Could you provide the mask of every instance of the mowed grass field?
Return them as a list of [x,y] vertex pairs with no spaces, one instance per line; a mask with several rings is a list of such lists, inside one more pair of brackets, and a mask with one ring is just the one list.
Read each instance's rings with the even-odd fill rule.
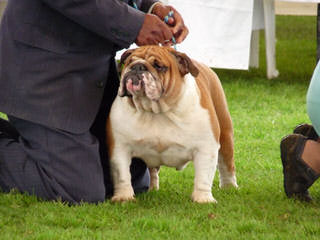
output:
[[38,200],[34,197],[19,194],[14,192],[10,194],[0,194],[0,239],[109,239],[252,239],[320,239],[320,186],[317,182],[309,189],[314,200],[311,204],[302,203],[286,198],[283,188],[283,179],[279,148],[279,144],[282,137],[292,132],[293,128],[299,123],[310,122],[306,113],[305,97],[311,76],[316,63],[316,17],[277,16],[277,65],[280,75],[277,79],[269,80],[265,78],[265,58],[263,33],[261,33],[261,49],[260,68],[247,71],[216,70],[221,79],[227,98],[234,125],[235,143],[235,156],[239,189],[219,190],[217,172],[212,191],[219,204],[195,204],[189,199],[192,192],[194,171],[192,163],[181,173],[163,166],[160,173],[160,191],[138,195],[136,202],[121,204],[112,204],[109,200],[97,205],[83,204],[79,206],[68,206],[60,202],[47,202]]

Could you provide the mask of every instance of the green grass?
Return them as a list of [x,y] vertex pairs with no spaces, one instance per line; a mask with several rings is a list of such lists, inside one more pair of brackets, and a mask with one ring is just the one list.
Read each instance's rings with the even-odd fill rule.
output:
[[282,169],[280,161],[279,143],[282,137],[292,132],[293,127],[300,123],[309,122],[305,107],[305,97],[309,81],[315,66],[316,50],[316,17],[291,17],[277,16],[277,65],[281,75],[277,79],[269,80],[265,78],[264,41],[261,33],[261,68],[247,71],[216,70],[224,86],[234,124],[235,136],[235,155],[239,190],[219,190],[217,176],[214,181],[213,194],[218,201],[217,205],[208,204],[200,205],[191,202],[190,197],[192,190],[194,173],[192,163],[182,172],[163,167],[160,174],[160,191],[138,195],[136,203],[112,204],[108,201],[98,205],[67,206],[59,202],[44,202],[32,197],[15,193],[7,194],[0,194],[0,239],[143,239],[291,239],[320,239],[320,197],[319,182],[310,188],[314,200],[312,204],[301,203],[286,198],[282,186]]

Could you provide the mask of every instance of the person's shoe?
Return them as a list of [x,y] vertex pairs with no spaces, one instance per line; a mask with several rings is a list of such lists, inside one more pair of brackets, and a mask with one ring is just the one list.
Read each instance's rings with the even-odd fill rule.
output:
[[301,124],[297,126],[296,126],[293,132],[293,133],[298,134],[300,134],[308,138],[308,139],[317,141],[319,137],[315,130],[313,126],[308,124]]
[[0,137],[3,137],[12,139],[16,141],[18,141],[20,135],[16,129],[10,124],[10,122],[1,118],[0,119]]
[[303,161],[301,157],[305,144],[308,139],[304,136],[297,134],[292,134],[283,138],[280,145],[282,163],[283,167],[284,181],[284,187],[287,197],[291,198],[295,198],[304,201],[311,201],[312,199],[309,194],[308,189],[315,181],[319,178],[320,174],[318,174]]

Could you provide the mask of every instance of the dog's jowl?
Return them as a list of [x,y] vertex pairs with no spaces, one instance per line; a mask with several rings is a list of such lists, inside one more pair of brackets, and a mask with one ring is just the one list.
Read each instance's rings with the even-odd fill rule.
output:
[[213,180],[217,166],[220,173],[220,187],[232,186],[237,188],[233,152],[233,130],[232,123],[223,89],[217,75],[208,67],[191,59],[186,55],[168,47],[152,46],[147,46],[128,51],[122,55],[121,61],[124,65],[121,75],[120,84],[118,95],[113,104],[107,125],[107,139],[114,186],[114,194],[111,201],[128,201],[134,199],[134,192],[131,185],[130,166],[132,157],[141,158],[149,167],[151,179],[150,189],[159,189],[158,173],[161,165],[173,167],[179,170],[184,168],[188,162],[193,161],[195,173],[192,200],[199,203],[216,202],[211,191]]

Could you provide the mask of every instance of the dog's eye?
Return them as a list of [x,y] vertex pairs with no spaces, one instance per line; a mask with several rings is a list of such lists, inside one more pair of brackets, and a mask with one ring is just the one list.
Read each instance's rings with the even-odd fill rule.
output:
[[154,61],[153,66],[158,72],[163,72],[163,73],[167,71],[168,67],[165,66],[160,64],[158,61]]

